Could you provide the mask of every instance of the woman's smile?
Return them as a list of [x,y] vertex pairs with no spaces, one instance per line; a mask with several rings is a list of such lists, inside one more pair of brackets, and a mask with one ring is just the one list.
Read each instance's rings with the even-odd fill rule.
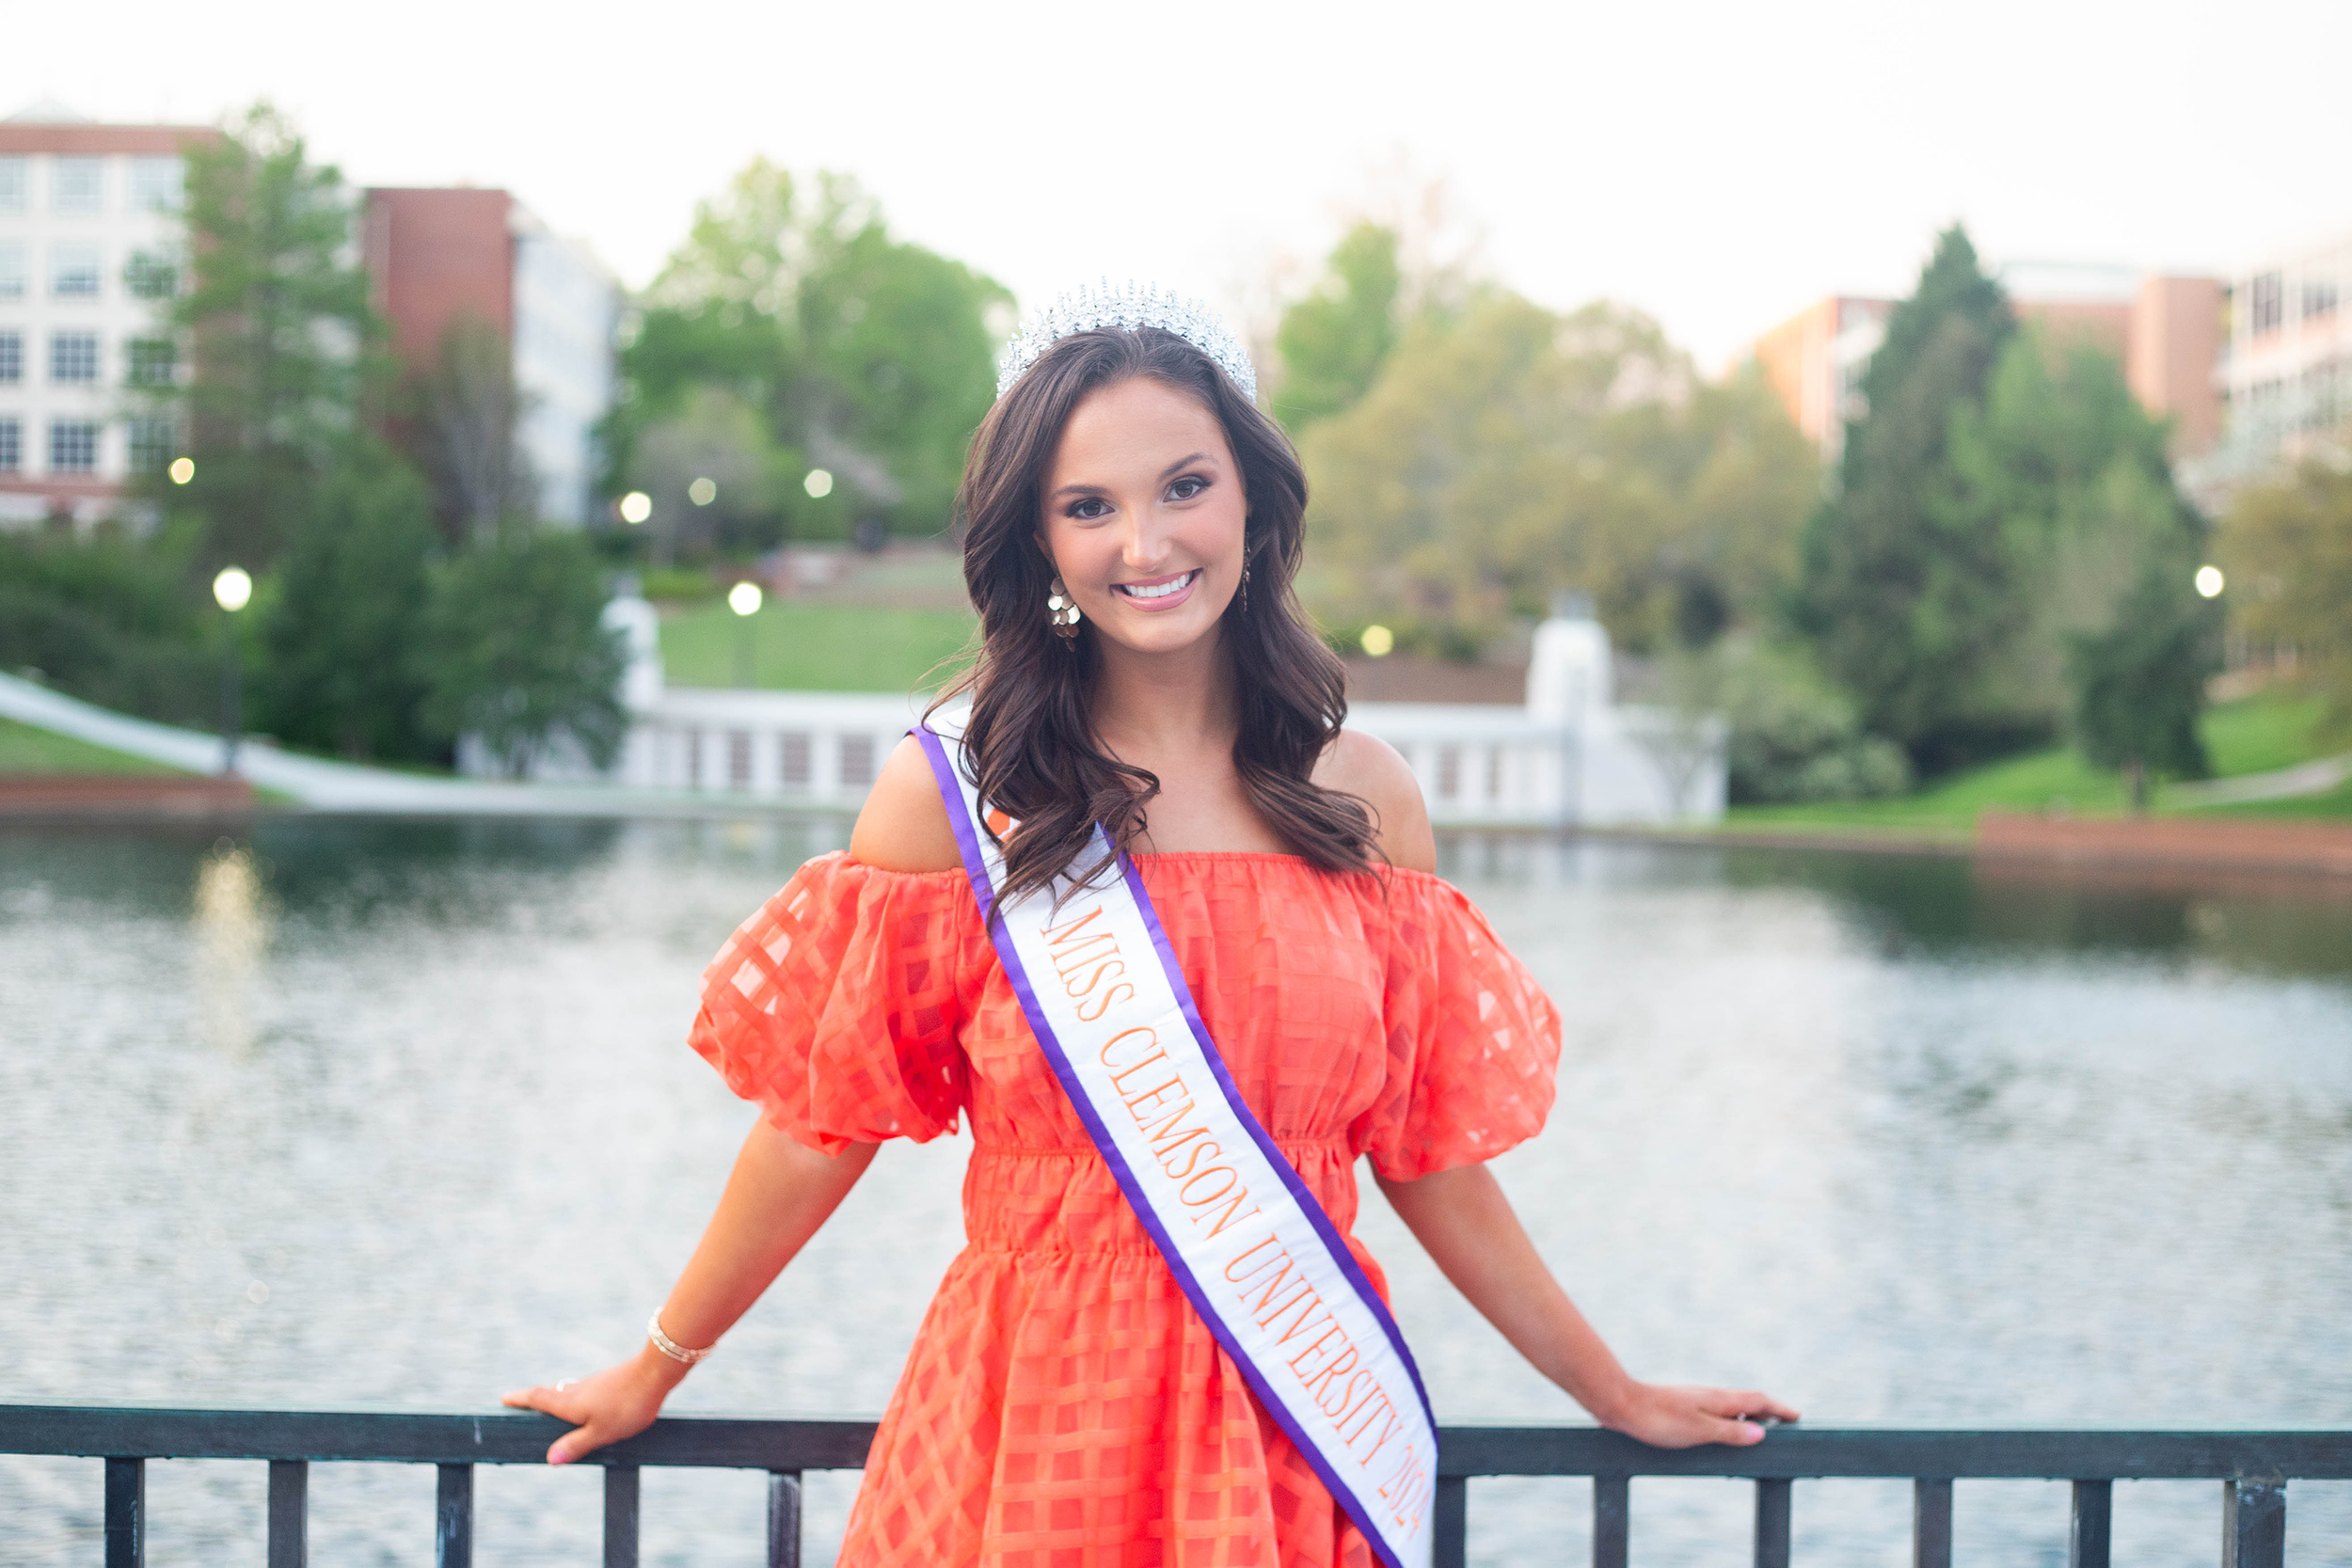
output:
[[1192,590],[1202,575],[1200,567],[1136,582],[1111,584],[1111,593],[1140,610],[1154,612],[1174,609],[1190,597]]

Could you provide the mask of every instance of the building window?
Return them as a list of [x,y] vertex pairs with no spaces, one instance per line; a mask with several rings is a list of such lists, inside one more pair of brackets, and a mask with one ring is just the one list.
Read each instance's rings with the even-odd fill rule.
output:
[[96,469],[99,424],[91,420],[54,420],[50,426],[49,467],[53,473],[90,473]]
[[56,211],[84,213],[103,211],[103,159],[92,156],[58,156],[54,161],[53,204]]
[[53,383],[89,384],[99,380],[99,339],[95,332],[62,332],[53,334],[51,341],[50,378]]
[[176,428],[168,419],[140,418],[128,421],[129,465],[135,473],[161,472],[175,456]]
[[2282,325],[2284,294],[2282,274],[2267,273],[2252,277],[2249,291],[2249,329],[2255,337],[2277,331]]
[[61,244],[51,247],[52,291],[56,297],[96,297],[100,292],[102,264],[99,246],[84,244]]
[[130,167],[131,208],[135,211],[177,211],[183,202],[184,184],[182,161],[176,157],[139,157],[132,160]]
[[29,160],[22,155],[0,156],[0,211],[24,211],[27,205],[29,180]]
[[17,418],[0,418],[0,472],[15,472],[22,468],[22,423]]
[[23,353],[24,341],[21,331],[0,332],[0,384],[13,385],[21,382],[24,374]]
[[874,780],[876,749],[873,737],[869,736],[850,736],[842,737],[840,753],[841,784],[853,787],[870,785]]
[[16,299],[24,296],[26,283],[24,249],[20,244],[0,245],[0,299]]
[[176,380],[176,345],[170,339],[133,339],[127,345],[126,378],[131,385],[145,387],[169,386]]
[[2301,293],[2301,317],[2306,320],[2331,316],[2335,313],[2338,303],[2338,287],[2333,279],[2313,279],[2304,281]]
[[125,267],[124,279],[126,289],[135,297],[142,299],[160,299],[171,296],[177,291],[179,272],[176,257],[167,252],[141,250],[133,252]]

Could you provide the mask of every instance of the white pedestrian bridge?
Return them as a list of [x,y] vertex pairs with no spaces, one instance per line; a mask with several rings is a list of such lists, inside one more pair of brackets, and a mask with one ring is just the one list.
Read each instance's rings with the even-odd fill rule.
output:
[[[238,770],[271,796],[313,809],[405,815],[697,815],[742,809],[852,811],[864,800],[883,758],[928,705],[924,696],[678,687],[664,681],[654,609],[630,596],[607,606],[606,623],[623,634],[631,652],[623,694],[632,721],[615,766],[601,772],[561,752],[535,764],[526,781],[500,780],[479,744],[460,745],[461,779],[438,778],[293,753],[249,738],[240,746]],[[1365,702],[1351,706],[1349,724],[1393,744],[1411,765],[1438,826],[1558,827],[1661,824],[1719,820],[1725,801],[1724,727],[1720,718],[1613,702],[1612,655],[1604,631],[1588,617],[1559,615],[1536,629],[1524,705]],[[198,773],[217,768],[222,750],[218,736],[114,713],[14,676],[0,675],[0,716]]]

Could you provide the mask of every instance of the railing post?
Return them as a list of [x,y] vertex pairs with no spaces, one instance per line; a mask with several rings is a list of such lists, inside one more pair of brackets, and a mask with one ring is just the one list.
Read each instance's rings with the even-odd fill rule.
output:
[[604,1486],[603,1568],[637,1568],[639,1558],[639,1521],[640,1470],[636,1465],[607,1465]]
[[2069,1568],[2109,1568],[2111,1549],[2112,1481],[2104,1479],[2076,1479],[2073,1484],[2072,1523],[2070,1537]]
[[1915,1479],[1914,1568],[1952,1568],[1953,1480],[1923,1477]]
[[104,1460],[104,1558],[106,1568],[144,1568],[144,1459],[136,1457],[110,1457]]
[[1437,1480],[1432,1525],[1434,1568],[1467,1568],[1467,1477],[1441,1477]]
[[768,1568],[799,1568],[801,1561],[802,1474],[795,1471],[771,1471],[768,1505]]
[[1628,1568],[1629,1541],[1629,1479],[1624,1476],[1595,1476],[1593,1481],[1592,1568]]
[[1790,1568],[1791,1513],[1793,1481],[1786,1479],[1760,1479],[1756,1482],[1755,1568]]
[[2223,1568],[2283,1568],[2285,1533],[2285,1485],[2281,1481],[2239,1479],[2225,1482]]
[[269,1568],[307,1568],[307,1461],[269,1461],[268,1480],[266,1560]]
[[436,1526],[436,1568],[470,1568],[473,1488],[473,1466],[464,1464],[444,1464],[437,1465],[437,1490]]

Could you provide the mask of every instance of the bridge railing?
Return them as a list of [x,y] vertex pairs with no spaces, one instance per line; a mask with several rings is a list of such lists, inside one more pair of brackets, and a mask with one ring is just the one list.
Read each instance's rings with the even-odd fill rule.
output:
[[[2108,1568],[2113,1482],[2119,1480],[2205,1480],[2222,1486],[2222,1568],[2283,1568],[2288,1481],[2352,1479],[2352,1431],[2332,1429],[2197,1430],[2166,1429],[1790,1427],[1753,1448],[1660,1450],[1592,1427],[1460,1425],[1441,1429],[1437,1518],[1437,1568],[1458,1568],[1465,1557],[1470,1477],[1592,1477],[1594,1568],[1625,1568],[1632,1525],[1630,1481],[1644,1477],[1734,1478],[1754,1481],[1756,1568],[1788,1568],[1794,1482],[1833,1477],[1913,1480],[1915,1568],[1951,1568],[1955,1482],[1983,1479],[2054,1479],[2073,1481],[2070,1568]],[[145,1551],[144,1463],[151,1458],[266,1461],[268,1568],[306,1568],[308,1465],[312,1462],[376,1462],[437,1465],[437,1568],[471,1568],[475,1465],[537,1463],[564,1425],[533,1413],[444,1414],[376,1409],[304,1410],[0,1403],[0,1453],[81,1456],[103,1460],[106,1568],[140,1568]],[[870,1420],[675,1417],[580,1462],[604,1468],[604,1568],[636,1568],[641,1468],[651,1465],[745,1468],[768,1472],[768,1560],[772,1568],[796,1568],[801,1560],[801,1480],[805,1471],[862,1468],[876,1425]]]

